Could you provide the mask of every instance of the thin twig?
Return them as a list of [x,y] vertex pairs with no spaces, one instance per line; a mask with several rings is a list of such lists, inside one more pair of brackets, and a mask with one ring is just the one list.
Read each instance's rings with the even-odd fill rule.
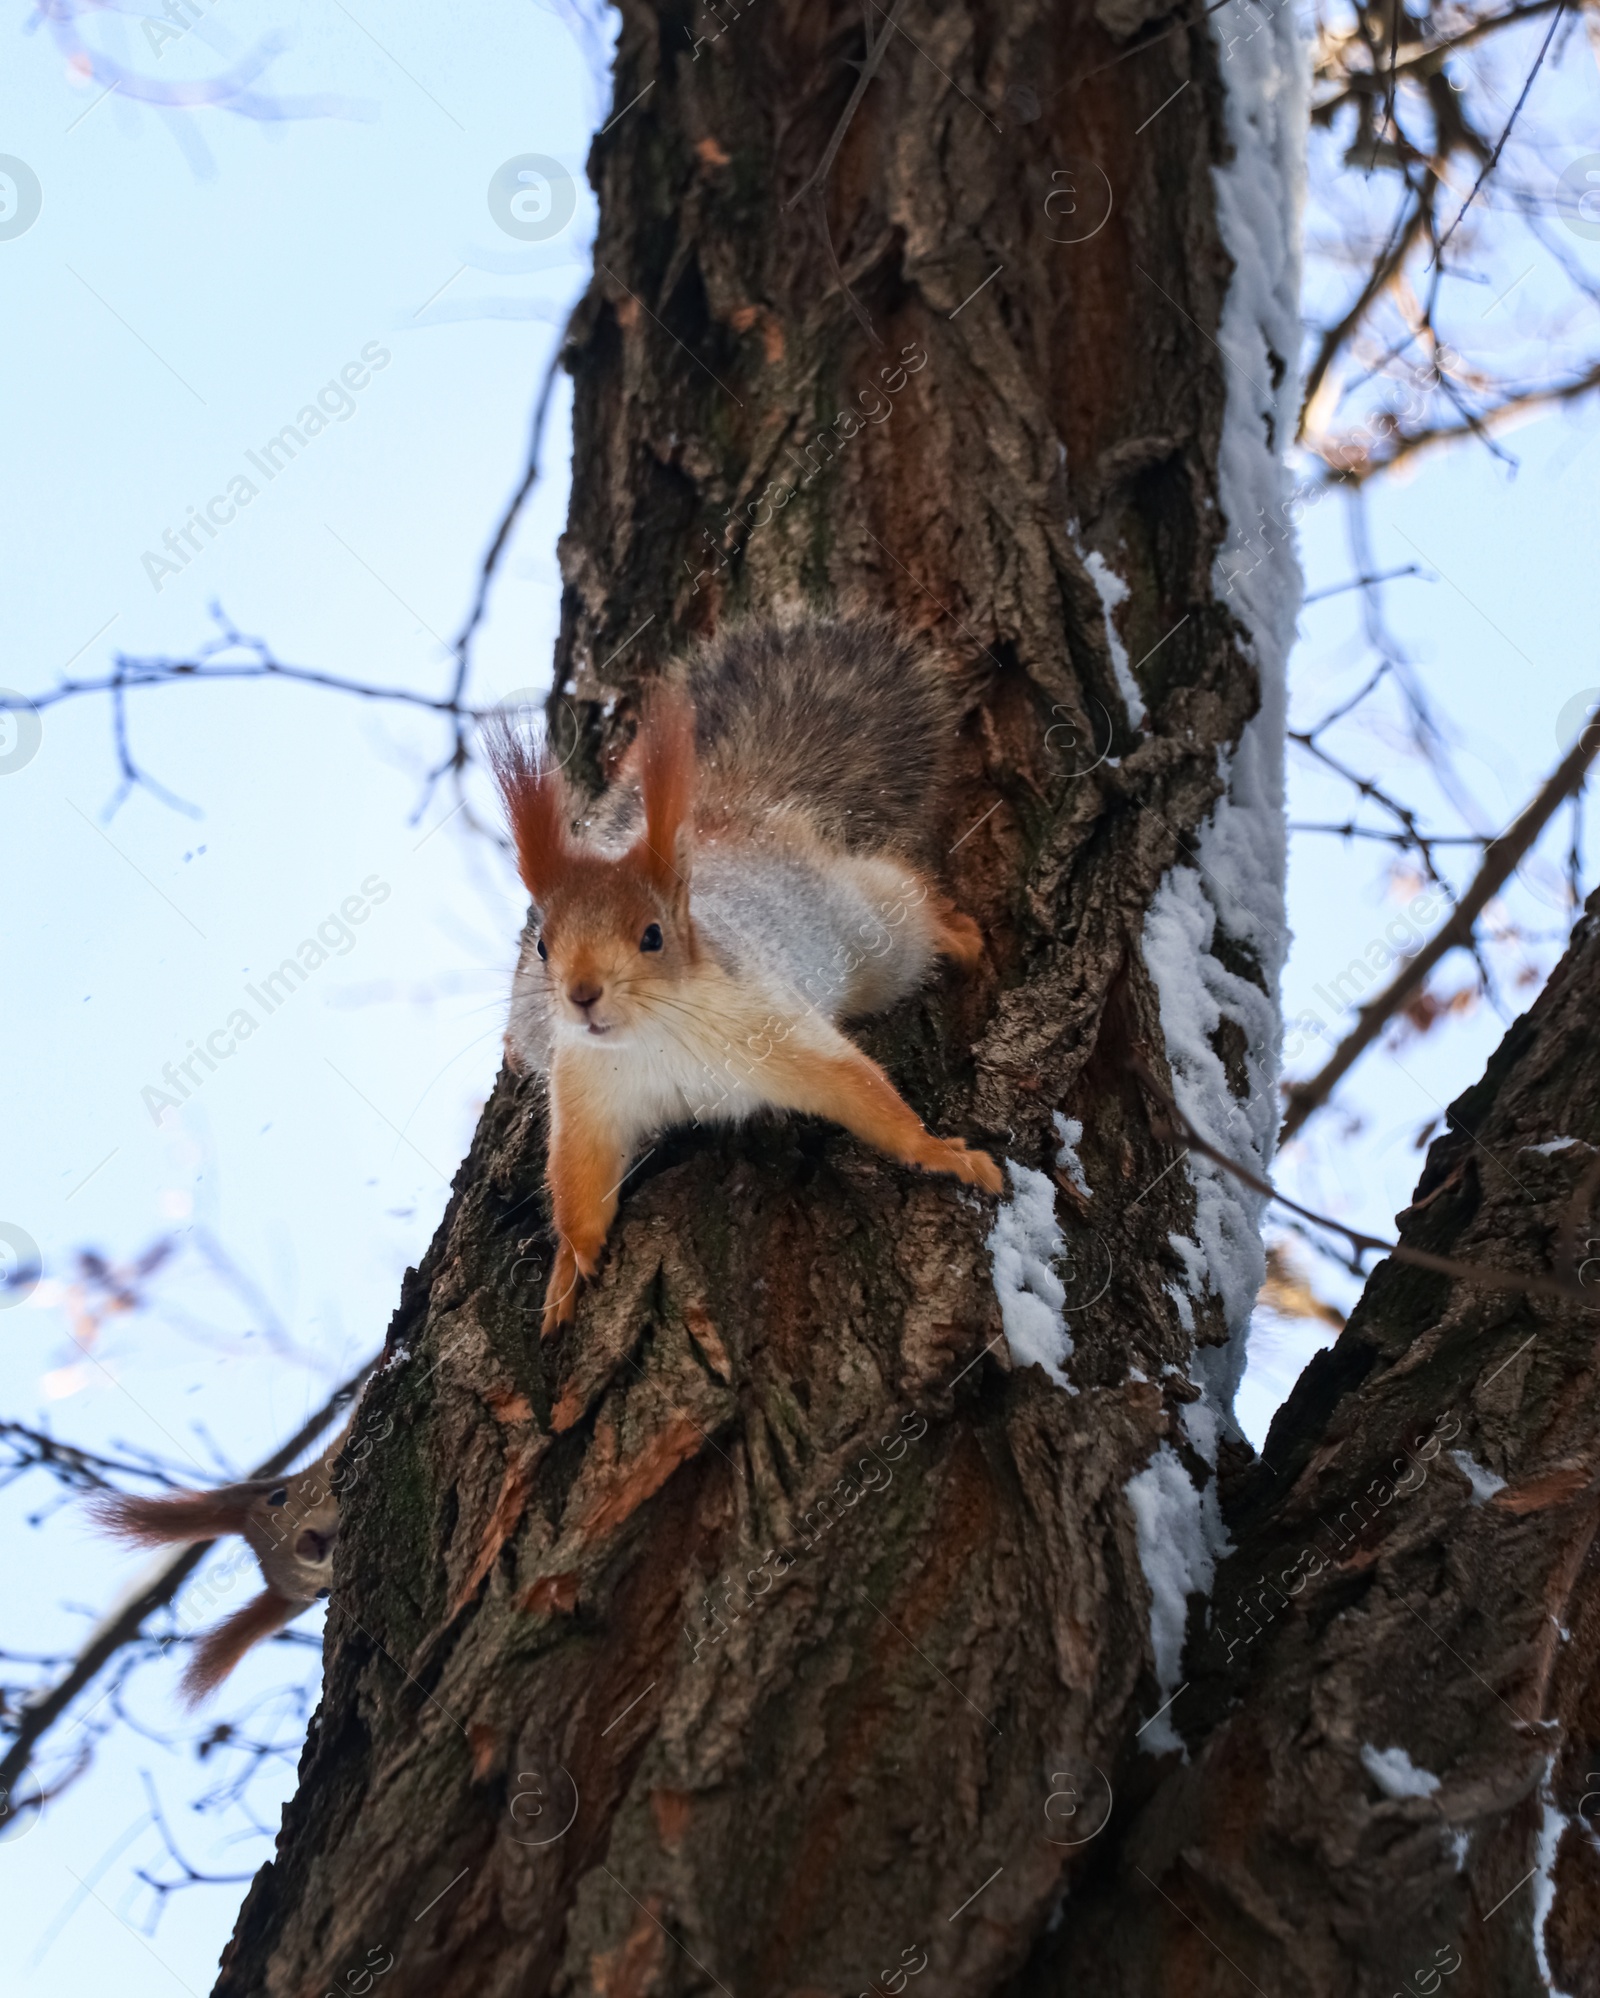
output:
[[895,0],[875,43],[869,19],[866,29],[866,58],[863,62],[855,85],[819,163],[786,206],[792,209],[814,188],[822,188],[867,88],[875,75],[897,23],[905,0]]
[[1413,813],[1374,782],[1361,777],[1320,745],[1314,738],[1314,732],[1288,731],[1288,738],[1356,789],[1358,793],[1392,815],[1402,827],[1406,836],[1404,843],[1415,848],[1422,855],[1429,877],[1436,882],[1442,881],[1431,861],[1431,837],[1422,832]]
[[171,1488],[178,1482],[163,1470],[127,1460],[116,1460],[62,1441],[44,1431],[14,1420],[0,1419],[0,1449],[12,1452],[10,1461],[0,1463],[0,1488],[32,1469],[44,1468],[62,1483],[78,1491],[101,1491],[117,1489],[113,1477],[131,1475],[153,1479]]
[[1437,262],[1478,193],[1498,163],[1503,149],[1531,90],[1565,12],[1567,0],[1559,0],[1547,34],[1499,139],[1489,159],[1480,172],[1459,212],[1439,242],[1432,262]]
[[1391,844],[1409,850],[1414,847],[1461,846],[1486,847],[1490,842],[1486,836],[1473,834],[1461,835],[1423,835],[1361,827],[1351,822],[1341,824],[1290,822],[1287,829],[1291,833],[1327,834],[1347,838],[1357,838]]
[[827,213],[827,176],[867,88],[876,73],[896,25],[904,0],[896,0],[875,42],[869,13],[864,24],[866,51],[856,83],[819,163],[786,206],[792,210],[808,195],[814,193],[817,224],[822,241],[841,292],[866,334],[877,346],[882,344],[870,317],[846,279],[833,241]]
[[1358,1010],[1357,1023],[1314,1077],[1289,1086],[1280,1143],[1290,1138],[1325,1101],[1358,1059],[1375,1042],[1385,1025],[1423,985],[1436,964],[1454,947],[1470,947],[1477,917],[1506,881],[1564,801],[1580,784],[1600,744],[1600,730],[1585,730],[1534,799],[1503,834],[1486,847],[1481,869],[1441,929],[1397,974],[1386,989]]
[[[479,567],[469,611],[449,649],[454,663],[448,691],[438,696],[282,662],[263,639],[241,632],[215,601],[209,608],[219,635],[198,648],[192,658],[115,656],[112,670],[103,677],[59,680],[56,686],[28,697],[0,692],[0,710],[33,708],[39,711],[70,699],[103,693],[111,694],[113,745],[121,778],[110,809],[114,811],[134,787],[143,787],[172,808],[197,817],[199,809],[172,793],[138,763],[130,745],[125,696],[131,691],[188,683],[245,680],[280,680],[377,701],[396,703],[440,716],[451,725],[451,744],[442,759],[428,770],[413,820],[420,818],[441,778],[453,776],[460,801],[465,804],[464,774],[471,760],[471,733],[487,711],[467,700],[473,643],[486,613],[491,586],[523,507],[538,481],[544,433],[566,339],[565,328],[552,349],[534,409],[523,475],[497,523]],[[228,660],[227,653],[253,654],[250,661]],[[469,809],[468,823],[478,823]]]
[[1415,563],[1378,574],[1364,574],[1341,583],[1302,595],[1302,608],[1355,588],[1363,589],[1385,582],[1422,574],[1427,580],[1436,580]]
[[525,471],[499,522],[480,565],[473,601],[466,619],[451,648],[458,661],[458,674],[453,696],[459,707],[463,697],[467,657],[472,641],[484,615],[490,586],[522,507],[538,481],[540,458],[548,412],[571,322],[571,318],[552,349],[532,418]]
[[1146,1089],[1171,1116],[1190,1147],[1263,1196],[1318,1227],[1345,1237],[1355,1252],[1376,1250],[1401,1262],[1483,1287],[1523,1294],[1559,1297],[1597,1307],[1600,1299],[1579,1285],[1575,1278],[1504,1271],[1488,1266],[1465,1263],[1372,1235],[1303,1206],[1280,1192],[1271,1182],[1219,1150],[1200,1133],[1138,1055],[1130,1057],[1129,1066]]
[[[62,1679],[40,1698],[27,1704],[18,1717],[15,1737],[0,1767],[0,1799],[15,1794],[17,1783],[30,1764],[35,1748],[75,1699],[118,1651],[139,1639],[146,1618],[172,1601],[183,1582],[205,1556],[209,1541],[188,1546],[164,1565],[146,1588],[99,1626]],[[343,1414],[376,1362],[376,1355],[330,1395],[327,1401],[283,1444],[249,1473],[252,1478],[270,1477],[288,1468],[302,1451]]]

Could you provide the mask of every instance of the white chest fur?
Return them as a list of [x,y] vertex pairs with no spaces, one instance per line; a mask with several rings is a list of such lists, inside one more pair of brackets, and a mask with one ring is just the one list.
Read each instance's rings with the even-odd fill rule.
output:
[[807,1045],[807,1023],[832,1023],[884,1010],[916,988],[927,974],[935,948],[927,887],[910,867],[891,858],[817,853],[793,846],[708,842],[695,853],[690,904],[706,962],[655,1002],[641,993],[636,1021],[604,1037],[559,1021],[546,967],[526,948],[514,984],[507,1039],[527,1067],[547,1071],[557,1050],[608,1099],[636,1101],[639,1127],[741,1118],[768,1100],[759,1074],[779,1047]]
[[633,1135],[685,1125],[741,1121],[770,1101],[769,1064],[785,1058],[791,1042],[805,1028],[783,1018],[777,1004],[749,1006],[715,971],[696,982],[697,1007],[691,1017],[678,1010],[644,1017],[628,1028],[598,1038],[566,1025],[557,1028],[552,1049],[565,1095],[577,1095],[583,1107],[578,1114],[597,1114],[614,1129]]

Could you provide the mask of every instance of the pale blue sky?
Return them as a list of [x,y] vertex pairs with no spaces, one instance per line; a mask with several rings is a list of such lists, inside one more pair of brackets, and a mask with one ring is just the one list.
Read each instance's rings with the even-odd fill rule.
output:
[[[2,679],[27,689],[106,668],[112,651],[185,653],[206,636],[211,598],[288,660],[436,691],[488,536],[521,471],[531,405],[563,313],[584,280],[594,210],[581,174],[598,97],[560,18],[533,5],[359,10],[389,54],[343,10],[219,0],[185,41],[151,57],[138,21],[97,14],[85,34],[158,78],[212,75],[276,30],[288,43],[260,80],[268,91],[344,98],[356,116],[261,122],[210,109],[170,116],[77,86],[47,32],[18,33],[0,70],[0,149],[29,163],[44,191],[39,221],[0,250],[8,342]],[[9,1078],[0,1213],[33,1235],[53,1272],[79,1243],[126,1256],[167,1228],[209,1227],[272,1300],[309,1363],[284,1363],[254,1339],[216,1347],[145,1319],[115,1327],[80,1361],[61,1310],[27,1305],[0,1318],[0,1404],[93,1443],[127,1438],[210,1469],[197,1419],[240,1465],[271,1448],[383,1334],[403,1270],[426,1246],[498,1061],[501,1002],[522,911],[504,867],[445,819],[444,794],[411,826],[421,772],[443,747],[438,724],[302,689],[250,687],[159,691],[133,701],[134,742],[151,771],[204,814],[193,820],[138,794],[101,827],[116,780],[104,700],[51,711],[34,762],[0,783],[0,837],[13,858],[4,1011]],[[265,1851],[237,1812],[201,1821],[183,1807],[217,1773],[123,1732],[89,1777],[0,1855],[9,1918],[0,1928],[0,1984],[27,1993],[207,1991],[240,1889],[199,1889],[175,1898],[147,1945],[119,1924],[150,1914],[132,1870],[160,1851],[148,1827],[95,1879],[92,1870],[146,1811],[139,1771],[150,1770],[197,1865],[230,1873]],[[45,1491],[36,1482],[1,1497],[10,1582],[2,1641],[25,1649],[69,1648],[137,1566],[60,1513],[38,1534],[16,1529]],[[478,648],[485,698],[547,680],[560,591],[553,550],[565,508],[565,397],[552,424],[551,480],[526,513]],[[156,1128],[140,1094],[374,874],[392,891],[336,955],[193,1096],[176,1131]],[[392,355],[337,420],[157,593],[141,561],[373,341]],[[497,228],[486,197],[497,168],[527,152],[553,156],[577,176],[580,200],[563,234],[531,245]],[[247,1326],[190,1252],[171,1289],[194,1316]],[[294,1675],[315,1677],[312,1652],[249,1661],[227,1706]],[[171,1673],[161,1668],[141,1688],[152,1716],[170,1722]]]
[[[28,161],[44,193],[39,221],[0,249],[8,363],[0,393],[8,452],[0,678],[27,689],[106,668],[112,651],[185,653],[207,634],[210,599],[292,661],[435,690],[487,536],[520,470],[531,403],[563,310],[583,281],[593,208],[580,170],[601,100],[559,15],[528,3],[359,10],[380,49],[347,10],[219,0],[184,39],[153,54],[137,18],[97,12],[85,34],[157,78],[214,75],[281,30],[263,91],[341,100],[342,116],[256,121],[213,108],[169,115],[75,78],[48,32],[12,29],[0,80],[0,150]],[[52,709],[34,762],[0,782],[9,882],[4,1016],[9,1080],[0,1216],[34,1236],[55,1279],[81,1244],[126,1257],[169,1228],[189,1245],[167,1293],[194,1317],[244,1330],[251,1317],[202,1273],[195,1230],[210,1229],[271,1301],[304,1357],[272,1355],[260,1336],[217,1344],[168,1314],[110,1325],[84,1360],[51,1289],[0,1319],[0,1407],[95,1447],[122,1439],[212,1467],[197,1423],[240,1465],[272,1446],[383,1333],[403,1269],[423,1253],[493,1074],[521,901],[500,861],[433,807],[407,823],[440,731],[416,718],[297,688],[168,689],[134,698],[134,742],[147,768],[204,814],[192,820],[139,793],[103,823],[116,778],[104,701]],[[1383,567],[1421,560],[1443,580],[1395,585],[1391,618],[1468,744],[1461,761],[1490,818],[1507,816],[1555,760],[1558,710],[1599,676],[1600,588],[1592,546],[1600,457],[1588,415],[1528,428],[1515,484],[1479,454],[1455,458],[1377,496],[1373,535]],[[120,1730],[87,1777],[1,1854],[0,1980],[24,1994],[205,1992],[242,1890],[201,1888],[174,1897],[153,1934],[134,1867],[159,1860],[140,1772],[151,1773],[185,1852],[208,1871],[249,1870],[268,1849],[237,1811],[194,1817],[186,1806],[219,1771]],[[1348,1145],[1328,1119],[1284,1169],[1301,1191],[1379,1228],[1410,1195],[1418,1126],[1477,1073],[1499,1030],[1484,1009],[1470,1021],[1362,1072],[1349,1094],[1370,1122]],[[0,1643],[69,1649],[138,1565],[93,1539],[70,1510],[21,1532],[47,1488],[35,1481],[0,1496],[10,1578]],[[558,604],[554,546],[565,506],[566,400],[551,422],[550,473],[511,549],[478,652],[486,694],[546,683]],[[1374,852],[1316,839],[1295,845],[1286,1007],[1295,1012],[1388,921]],[[375,875],[391,892],[330,961],[159,1130],[140,1093],[229,1015],[243,992]],[[392,356],[335,422],[157,593],[142,560],[371,342]],[[495,227],[486,191],[507,159],[550,155],[579,177],[574,218],[551,242],[527,245]],[[1300,720],[1367,669],[1344,645],[1355,601],[1340,597],[1307,613],[1291,705]],[[1351,573],[1337,499],[1306,522],[1311,588]],[[281,1650],[249,1661],[215,1711],[223,1716],[316,1662]],[[1349,804],[1294,764],[1296,816],[1345,818]],[[171,1669],[141,1679],[141,1713],[170,1727]],[[1373,739],[1369,766],[1427,795],[1395,746]],[[1252,1377],[1248,1412],[1261,1418],[1285,1383],[1270,1368]],[[271,1829],[289,1768],[255,1792]],[[1519,890],[1518,912],[1554,930],[1562,916]]]

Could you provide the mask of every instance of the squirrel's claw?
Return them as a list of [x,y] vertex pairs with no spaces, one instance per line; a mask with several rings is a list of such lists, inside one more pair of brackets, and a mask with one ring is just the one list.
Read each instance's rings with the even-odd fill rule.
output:
[[936,902],[934,912],[934,932],[938,953],[951,959],[964,971],[972,971],[982,959],[985,945],[982,930],[971,917],[958,909],[948,898],[940,896]]
[[991,1195],[999,1195],[1004,1189],[1004,1179],[1001,1169],[987,1153],[971,1149],[959,1139],[942,1141],[941,1156],[929,1162],[931,1169],[949,1173],[966,1183],[975,1185]]
[[577,1294],[581,1278],[594,1277],[598,1269],[598,1253],[584,1253],[563,1235],[559,1242],[545,1301],[541,1332],[543,1337],[549,1337],[561,1326],[571,1321],[575,1315]]
[[578,1263],[569,1243],[562,1239],[558,1247],[544,1305],[541,1329],[541,1337],[549,1337],[574,1317],[579,1275]]

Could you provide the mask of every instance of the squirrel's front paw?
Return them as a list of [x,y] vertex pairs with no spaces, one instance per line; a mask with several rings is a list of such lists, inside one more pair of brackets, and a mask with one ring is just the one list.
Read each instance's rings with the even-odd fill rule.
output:
[[983,933],[973,918],[956,908],[954,904],[945,899],[938,913],[936,935],[939,953],[952,959],[961,969],[971,972],[981,961],[985,947]]
[[558,1247],[544,1304],[541,1337],[549,1337],[562,1325],[571,1321],[575,1314],[575,1304],[580,1272],[576,1257],[570,1245],[563,1238]]
[[929,1169],[950,1173],[966,1183],[976,1185],[992,1195],[999,1195],[1004,1189],[1004,1179],[1000,1168],[987,1153],[971,1149],[960,1140],[940,1140],[939,1154],[925,1161]]

